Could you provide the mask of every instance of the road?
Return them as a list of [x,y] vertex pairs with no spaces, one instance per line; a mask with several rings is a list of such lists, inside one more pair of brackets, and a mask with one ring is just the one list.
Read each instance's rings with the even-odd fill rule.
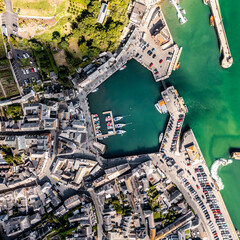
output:
[[102,213],[100,209],[99,204],[96,198],[96,195],[93,189],[91,188],[89,189],[88,190],[88,191],[91,197],[95,207],[97,213],[98,221],[97,230],[98,236],[98,240],[102,240],[103,236],[102,231],[103,233],[102,225],[103,227],[103,222]]

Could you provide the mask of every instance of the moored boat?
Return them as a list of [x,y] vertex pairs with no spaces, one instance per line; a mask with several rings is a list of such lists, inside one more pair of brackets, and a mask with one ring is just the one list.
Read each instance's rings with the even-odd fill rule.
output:
[[126,65],[123,66],[119,69],[120,71],[125,69],[126,67]]
[[91,92],[93,93],[98,91],[100,89],[96,88]]
[[208,0],[203,0],[203,3],[206,5],[208,5]]
[[178,62],[175,69],[178,70],[180,66],[180,62]]
[[210,19],[210,24],[211,26],[215,26],[213,14],[212,16],[211,14]]
[[162,132],[159,136],[159,143],[161,143],[163,138],[163,134]]
[[117,129],[116,134],[120,134],[121,135],[127,132],[124,130],[118,130]]
[[159,100],[161,101],[157,101],[159,102],[155,104],[156,109],[162,114],[169,112],[168,111],[164,100]]
[[124,117],[122,116],[117,116],[119,117],[115,117],[114,120],[115,122],[120,120]]
[[117,124],[116,123],[115,128],[121,128],[127,125],[125,124],[123,124],[119,123],[121,124]]

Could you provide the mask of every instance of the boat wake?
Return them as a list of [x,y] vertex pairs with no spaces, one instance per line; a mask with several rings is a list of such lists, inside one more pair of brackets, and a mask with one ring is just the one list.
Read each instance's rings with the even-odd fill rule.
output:
[[232,163],[232,160],[230,159],[226,160],[226,159],[221,158],[217,160],[216,160],[211,167],[211,174],[213,179],[217,182],[219,189],[220,190],[224,189],[224,185],[221,178],[218,175],[218,169],[223,166],[225,166]]

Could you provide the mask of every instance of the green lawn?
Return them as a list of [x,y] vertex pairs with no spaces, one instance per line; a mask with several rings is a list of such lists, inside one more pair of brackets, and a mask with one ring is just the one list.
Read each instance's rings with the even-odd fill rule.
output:
[[62,11],[64,11],[66,4],[66,0],[56,0],[56,6],[52,0],[12,0],[12,4],[14,9],[19,8],[20,10],[20,15],[39,16],[54,16],[54,15],[59,13]]

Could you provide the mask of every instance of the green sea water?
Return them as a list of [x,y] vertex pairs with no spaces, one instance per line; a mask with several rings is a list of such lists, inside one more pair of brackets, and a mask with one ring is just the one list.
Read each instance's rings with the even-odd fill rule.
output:
[[[210,12],[208,7],[203,4],[201,0],[182,0],[181,5],[186,11],[187,23],[183,25],[179,25],[175,10],[167,1],[164,1],[162,8],[174,39],[178,45],[183,47],[183,51],[180,59],[181,63],[180,69],[176,72],[174,72],[168,81],[175,86],[181,95],[183,96],[189,110],[185,123],[193,129],[209,168],[217,158],[228,158],[231,149],[240,150],[240,50],[239,46],[240,32],[240,17],[239,13],[240,5],[240,1],[236,0],[231,1],[219,0],[220,4],[223,21],[234,62],[231,68],[227,69],[222,69],[219,64],[219,50],[216,32],[209,24],[209,20]],[[233,163],[221,169],[219,174],[222,179],[225,186],[221,193],[233,222],[236,228],[240,229],[240,210],[239,206],[240,198],[240,161],[233,161]]]
[[[216,33],[209,23],[210,12],[208,6],[203,5],[202,0],[182,0],[181,5],[186,11],[187,23],[183,25],[179,24],[176,14],[176,10],[166,0],[162,3],[162,8],[174,39],[177,44],[184,48],[180,60],[181,64],[179,70],[173,73],[166,83],[169,85],[173,84],[184,99],[189,110],[184,126],[189,126],[193,129],[209,168],[216,159],[223,157],[228,159],[230,148],[240,149],[240,49],[239,45],[240,33],[240,1],[236,0],[229,1],[220,0],[221,12],[234,63],[230,69],[222,69],[219,64],[220,55]],[[104,140],[107,145],[106,157],[152,152],[158,150],[158,134],[164,130],[167,115],[160,115],[154,107],[154,103],[160,98],[161,85],[154,82],[150,72],[134,61],[130,61],[124,71],[118,72],[101,85],[99,91],[89,95],[91,112],[100,114],[106,110],[112,110],[115,115],[131,115],[124,118],[123,122],[133,123],[126,126],[127,133],[122,136],[114,136]],[[221,192],[235,227],[240,229],[240,210],[239,206],[240,198],[240,161],[233,161],[233,163],[221,169],[220,173],[225,187]]]

